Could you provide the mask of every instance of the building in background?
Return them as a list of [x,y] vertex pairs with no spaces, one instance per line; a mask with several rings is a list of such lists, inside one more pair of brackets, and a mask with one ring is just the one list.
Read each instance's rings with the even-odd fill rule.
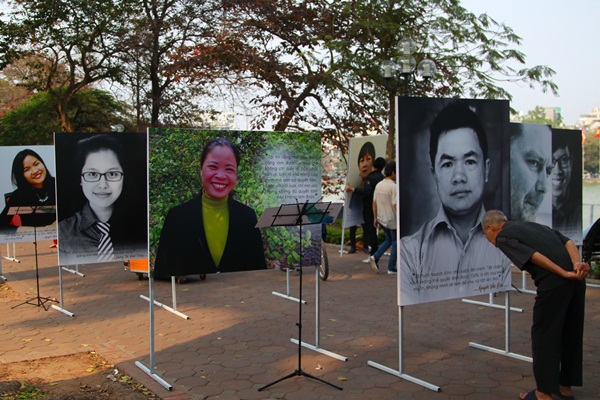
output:
[[600,128],[600,107],[596,107],[592,109],[591,113],[587,114],[580,115],[579,121],[576,128],[583,130],[587,135],[591,134],[595,134]]
[[558,122],[562,120],[561,107],[545,107],[543,108],[546,119]]

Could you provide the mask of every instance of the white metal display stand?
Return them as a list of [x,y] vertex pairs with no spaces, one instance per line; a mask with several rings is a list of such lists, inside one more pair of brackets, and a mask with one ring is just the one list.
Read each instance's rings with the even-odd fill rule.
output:
[[[478,305],[487,307],[500,309],[504,309],[506,307],[503,305],[499,305],[494,303],[493,296],[494,298],[495,293],[489,293],[489,299],[488,303],[479,301],[467,299],[462,299],[462,302]],[[511,307],[510,310],[512,311],[519,312],[523,312],[523,309],[514,307]]]
[[[536,294],[537,292],[535,291],[526,289],[526,272],[522,270],[522,287],[521,289],[515,288],[513,289],[519,292],[530,294]],[[586,282],[586,286],[589,287],[600,288],[600,285]]]
[[149,368],[144,365],[138,361],[135,362],[135,365],[165,388],[171,392],[173,386],[164,380],[154,372],[154,303],[154,280],[150,273],[149,275],[149,304],[150,326],[150,354],[149,352],[150,360],[150,366]]
[[321,282],[319,269],[318,265],[315,269],[316,273],[315,275],[316,287],[316,310],[315,317],[316,321],[315,326],[315,345],[311,345],[304,342],[300,342],[296,339],[291,338],[291,342],[298,344],[300,343],[303,347],[305,347],[309,349],[342,361],[347,361],[348,358],[321,348],[320,345],[320,280]]
[[368,365],[383,371],[419,385],[434,391],[440,391],[440,387],[406,374],[403,372],[404,368],[404,351],[403,353],[404,345],[404,306],[399,306],[399,338],[398,342],[399,346],[399,369],[395,370],[372,361],[368,361]]
[[340,252],[339,250],[340,256],[341,258],[346,251],[344,249],[344,242],[345,230],[342,226],[341,240],[340,247]]
[[12,243],[13,251],[13,255],[11,258],[10,253],[10,244],[8,243],[6,243],[7,250],[7,254],[4,258],[10,261],[20,263],[20,259],[19,261],[16,257],[16,243],[14,242]]
[[517,359],[525,361],[532,362],[532,358],[514,353],[513,354],[510,350],[510,290],[505,292],[505,307],[504,305],[505,313],[505,349],[503,350],[490,347],[474,343],[475,342],[469,342],[469,346],[484,350],[485,350]]
[[63,285],[62,272],[63,268],[59,266],[59,287],[60,293],[59,302],[60,306],[58,306],[54,304],[51,305],[51,307],[69,316],[73,317],[76,316],[72,313],[63,308],[64,303],[63,290]]
[[[178,311],[177,310],[176,284],[176,280],[175,276],[172,276],[171,279],[172,297],[173,307],[168,306],[153,299],[154,306],[155,305],[173,313],[185,319],[190,319],[190,317]],[[150,302],[150,298],[140,294],[140,298]]]
[[[404,325],[403,306],[399,306],[399,370],[395,370],[372,361],[368,361],[368,365],[379,369],[406,380],[420,385],[434,391],[440,391],[440,387],[406,374],[403,372],[404,366]],[[531,362],[533,360],[529,357],[510,352],[510,311],[512,310],[510,306],[510,290],[505,292],[505,305],[502,307],[505,311],[505,349],[501,350],[490,347],[477,344],[473,342],[468,343],[470,346],[500,354],[525,361]]]
[[85,277],[85,274],[79,272],[79,264],[76,264],[74,270],[69,268],[65,266],[61,267],[64,271],[81,276],[81,277]]
[[52,305],[52,309],[53,308],[69,316],[74,317],[75,315],[71,312],[67,310],[63,307],[64,303],[63,296],[63,277],[62,272],[63,270],[70,273],[77,275],[81,277],[85,277],[85,274],[79,272],[79,264],[75,264],[75,270],[71,269],[66,266],[59,266],[59,279],[60,299],[60,303],[59,301],[60,306]]
[[522,285],[521,289],[514,287],[513,290],[515,290],[519,292],[530,294],[536,294],[536,291],[530,290],[526,288],[526,272],[524,271],[522,271]]
[[286,271],[286,294],[284,294],[277,292],[272,292],[272,294],[286,299],[289,300],[297,302],[302,301],[304,305],[305,304],[308,303],[304,300],[301,300],[290,295],[290,271],[289,267]]

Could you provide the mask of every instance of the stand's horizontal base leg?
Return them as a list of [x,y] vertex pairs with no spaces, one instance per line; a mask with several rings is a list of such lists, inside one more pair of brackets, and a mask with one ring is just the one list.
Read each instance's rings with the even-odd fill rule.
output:
[[481,345],[473,342],[469,342],[469,346],[483,350],[506,356],[524,361],[531,362],[533,361],[531,357],[526,356],[499,349],[494,348],[487,346]]
[[[301,342],[302,346],[309,349],[331,357],[343,361],[348,361],[348,358],[340,355],[315,346],[307,343],[305,342]],[[297,344],[300,342],[296,339],[292,339],[289,340],[293,343]]]
[[76,316],[72,313],[63,308],[53,304],[52,307],[53,308],[69,316],[73,317]]
[[172,385],[165,381],[160,377],[154,373],[151,372],[148,368],[138,361],[136,361],[135,364],[139,368],[147,374],[168,390],[171,391],[172,389]]
[[429,389],[438,392],[440,391],[440,387],[436,386],[424,381],[419,379],[392,369],[388,367],[382,365],[368,360],[368,365],[406,380],[412,382]]

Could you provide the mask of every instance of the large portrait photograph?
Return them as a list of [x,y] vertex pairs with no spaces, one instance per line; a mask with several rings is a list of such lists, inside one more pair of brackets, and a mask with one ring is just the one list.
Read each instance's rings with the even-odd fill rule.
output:
[[552,227],[571,239],[578,245],[582,245],[583,240],[582,235],[582,159],[581,130],[558,129],[552,128],[552,160],[550,177],[552,200]]
[[400,199],[399,305],[408,305],[485,294],[510,288],[510,264],[507,258],[486,239],[480,223],[486,210],[495,209],[507,211],[509,195],[508,142],[509,107],[507,101],[456,99],[398,98],[398,183]]
[[510,123],[510,210],[509,219],[513,221],[526,221],[535,222],[552,227],[552,184],[550,176],[552,172],[552,130],[550,125],[529,123]]
[[55,183],[54,151],[52,146],[2,146],[0,150],[0,170],[4,172],[0,177],[0,188],[3,206],[0,216],[0,243],[5,243],[56,239],[56,206]]
[[[348,157],[347,186],[354,188],[362,189],[366,184],[369,176],[374,170],[374,163],[377,158],[386,156],[385,152],[388,135],[379,135],[375,136],[362,136],[351,138],[349,142]],[[343,224],[345,228],[363,225],[364,221],[363,213],[364,209],[363,204],[363,196],[358,193],[346,192],[345,198]]]
[[148,258],[147,160],[147,137],[145,133],[69,133],[57,132],[55,136],[55,144],[57,177],[58,256],[60,265],[91,264],[122,260],[143,259]]
[[150,261],[155,279],[160,279],[217,273],[286,268],[320,264],[321,226],[312,224],[302,229],[302,240],[297,226],[257,228],[258,220],[265,210],[283,205],[300,205],[306,202],[318,202],[321,198],[321,139],[319,134],[311,133],[224,131],[180,129],[150,129],[149,134],[150,164]]

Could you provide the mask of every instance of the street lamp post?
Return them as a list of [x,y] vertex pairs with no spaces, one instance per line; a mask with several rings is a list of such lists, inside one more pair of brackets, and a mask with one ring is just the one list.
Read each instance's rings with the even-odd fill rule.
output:
[[393,159],[395,152],[395,124],[396,112],[394,104],[396,94],[401,85],[403,88],[403,96],[410,96],[410,83],[419,87],[420,83],[417,79],[418,74],[423,80],[420,82],[425,85],[436,72],[436,65],[432,60],[424,59],[418,64],[413,56],[416,50],[416,44],[413,39],[407,37],[400,40],[397,46],[398,53],[402,54],[395,60],[384,60],[379,66],[379,73],[384,79],[384,85],[388,92],[389,109],[388,118],[388,139],[386,147],[386,154],[389,159]]

